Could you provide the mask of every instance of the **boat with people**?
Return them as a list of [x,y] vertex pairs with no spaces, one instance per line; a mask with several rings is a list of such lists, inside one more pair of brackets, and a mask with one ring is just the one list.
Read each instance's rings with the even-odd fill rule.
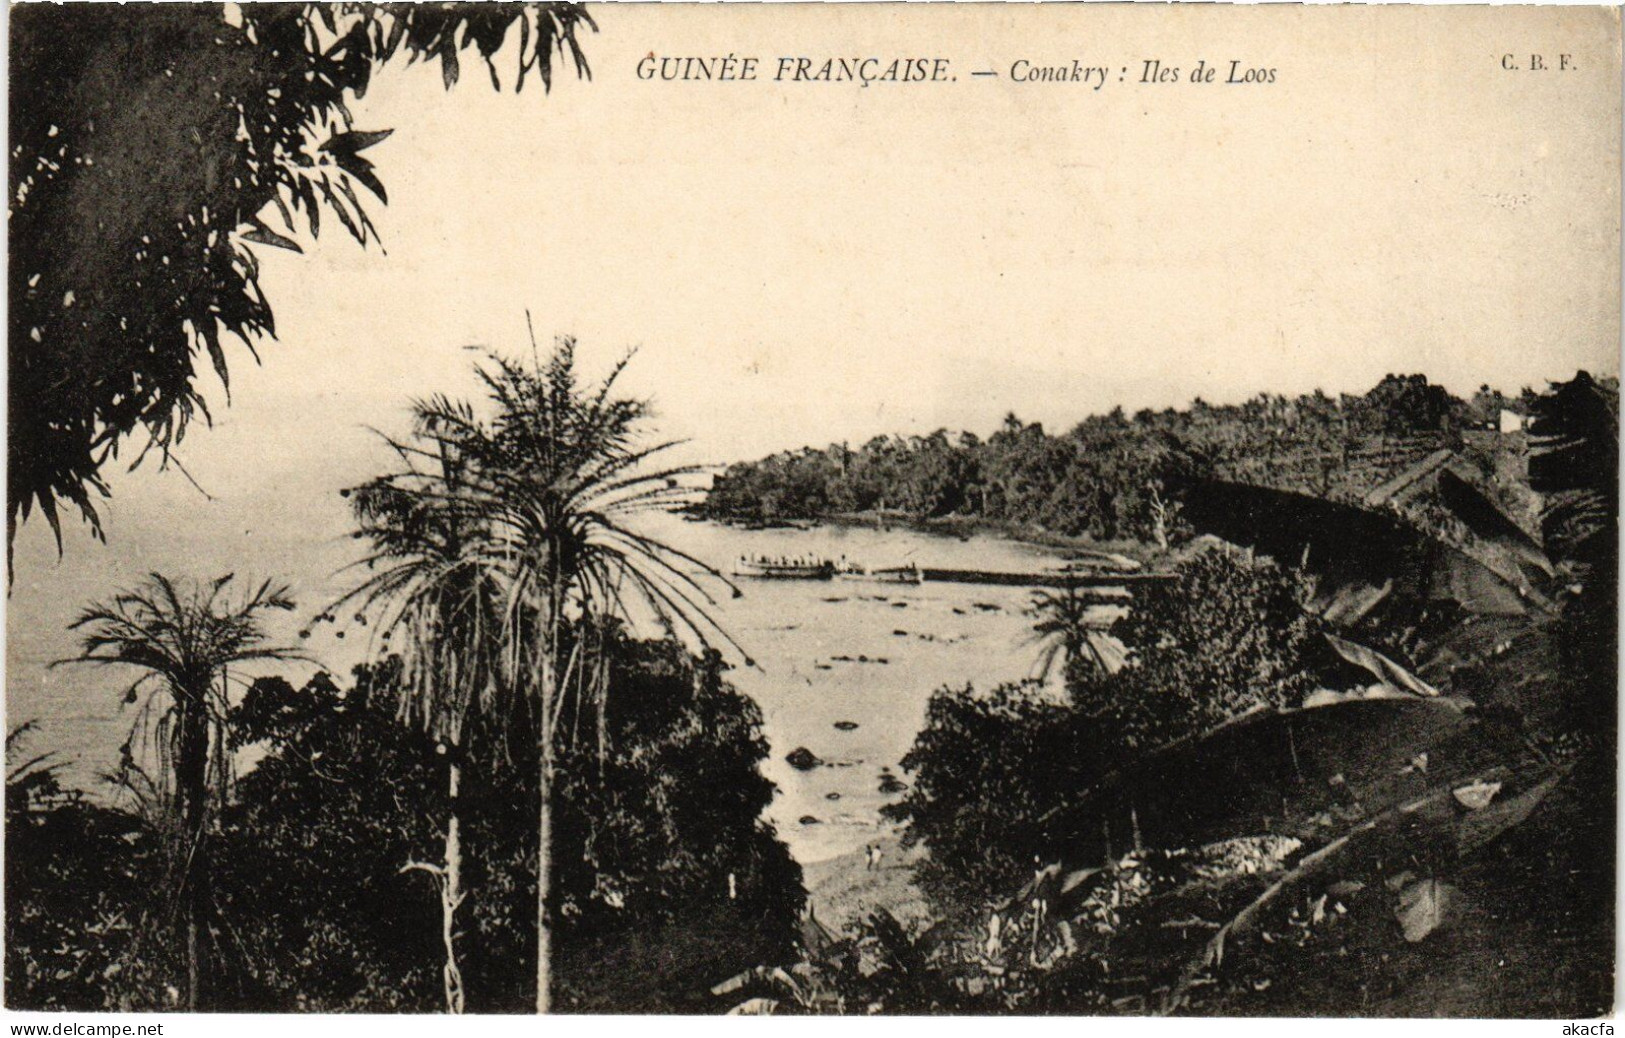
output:
[[1060,567],[1037,573],[927,568],[912,562],[901,566],[869,567],[842,556],[835,560],[810,555],[776,556],[762,554],[740,556],[733,565],[732,575],[738,577],[787,580],[829,580],[835,578],[910,585],[934,582],[1070,588],[1105,602],[1130,598],[1130,586],[1173,580],[1172,574],[1144,572],[1137,561],[1114,555],[1101,559],[1073,559]]
[[836,575],[837,567],[833,561],[810,556],[777,556],[758,555],[740,557],[734,562],[733,576],[766,579],[830,580]]

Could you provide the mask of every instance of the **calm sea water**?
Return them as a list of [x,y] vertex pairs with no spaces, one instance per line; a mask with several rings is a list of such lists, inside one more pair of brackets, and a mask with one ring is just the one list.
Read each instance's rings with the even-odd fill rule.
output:
[[[756,662],[730,671],[730,680],[760,704],[773,754],[763,769],[780,790],[767,813],[800,861],[811,862],[860,848],[877,833],[879,807],[897,797],[880,792],[882,768],[895,772],[919,729],[931,691],[945,685],[984,687],[1029,676],[1037,656],[1024,611],[1031,593],[1021,588],[951,584],[898,585],[856,580],[770,581],[741,579],[741,598],[721,597],[717,618]],[[69,764],[69,779],[89,788],[115,763],[132,717],[120,699],[131,678],[112,671],[46,666],[74,648],[65,626],[85,603],[136,581],[148,568],[187,574],[218,549],[190,544],[167,529],[83,564],[55,567],[27,559],[11,600],[8,624],[8,712],[11,725],[34,717],[43,727],[30,746],[37,752],[56,749]],[[964,540],[912,531],[833,527],[750,531],[659,514],[646,519],[646,530],[727,572],[741,555],[844,557],[870,566],[919,565],[1032,572],[1060,561],[1045,549],[986,535]],[[305,642],[296,635],[351,579],[335,573],[356,554],[356,545],[342,537],[309,539],[308,525],[289,523],[241,540],[257,575],[296,566],[317,576],[299,586],[299,613],[275,618],[278,639],[305,648],[314,662],[280,669],[296,678],[319,665],[342,674],[368,653],[370,631],[354,623],[320,624]],[[828,764],[804,772],[791,767],[784,757],[803,746]]]
[[[894,773],[922,724],[931,692],[944,685],[984,687],[1029,676],[1037,656],[1025,610],[1031,593],[1015,587],[930,583],[912,586],[856,580],[786,581],[739,580],[744,597],[723,603],[722,621],[758,662],[756,668],[736,668],[729,679],[761,705],[773,755],[763,769],[780,791],[767,813],[801,862],[815,861],[861,848],[877,832],[879,807],[898,798],[879,792],[883,767]],[[872,567],[905,564],[1029,572],[1055,565],[1060,559],[1043,549],[984,535],[966,541],[905,530],[829,527],[806,530],[743,530],[664,517],[668,539],[725,569],[740,555],[844,557]],[[829,764],[803,772],[790,766],[784,757],[801,746]],[[857,723],[850,731],[835,727],[838,722]]]

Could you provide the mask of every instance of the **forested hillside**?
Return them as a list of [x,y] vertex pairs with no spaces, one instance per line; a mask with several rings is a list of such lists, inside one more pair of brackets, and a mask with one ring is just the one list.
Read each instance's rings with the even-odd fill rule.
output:
[[[895,824],[924,908],[900,898],[879,906],[845,943],[805,941],[806,959],[780,974],[752,970],[712,989],[742,1012],[1055,1013],[1327,1016],[1600,1017],[1614,1010],[1614,900],[1617,743],[1617,381],[1580,374],[1524,400],[1502,432],[1503,399],[1456,400],[1419,378],[1388,379],[1363,398],[1260,399],[1241,406],[1090,419],[1062,438],[1016,423],[983,445],[963,440],[956,453],[972,491],[965,513],[1043,524],[1073,508],[1141,537],[1172,524],[1188,543],[1155,559],[1169,579],[1132,588],[1128,609],[1109,619],[1086,583],[1034,592],[1030,612],[1041,673],[1062,679],[948,684],[934,692],[884,817]],[[713,496],[739,491],[740,481],[814,471],[812,453],[736,468]],[[1114,485],[1148,512],[1110,512]],[[882,440],[910,459],[934,448]],[[1082,472],[1090,493],[1067,498]]]
[[1526,414],[1530,392],[1511,398],[1487,386],[1465,401],[1418,375],[1389,375],[1364,396],[1313,394],[1292,399],[1266,393],[1238,405],[1215,406],[1198,399],[1186,409],[1125,413],[1121,408],[1086,418],[1061,436],[1012,415],[987,439],[940,430],[926,437],[881,436],[855,449],[846,443],[792,451],[732,466],[716,478],[702,510],[710,518],[750,521],[823,518],[858,513],[876,513],[916,520],[968,517],[1069,536],[1160,541],[1175,532],[1180,485],[1192,478],[1222,478],[1358,503],[1386,481],[1439,449],[1452,449],[1480,470],[1480,482],[1512,516],[1532,522],[1532,505],[1505,455],[1522,451],[1522,436],[1497,434],[1502,411]]

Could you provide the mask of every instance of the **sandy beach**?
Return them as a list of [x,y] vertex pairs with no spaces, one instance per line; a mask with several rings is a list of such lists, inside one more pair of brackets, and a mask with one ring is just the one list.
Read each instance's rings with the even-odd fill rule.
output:
[[868,915],[880,909],[887,910],[912,933],[932,923],[927,903],[913,880],[913,864],[925,856],[920,847],[904,849],[895,833],[885,833],[874,840],[881,848],[880,869],[867,869],[865,852],[861,850],[803,866],[804,882],[808,892],[808,902],[817,918],[832,930],[846,932]]

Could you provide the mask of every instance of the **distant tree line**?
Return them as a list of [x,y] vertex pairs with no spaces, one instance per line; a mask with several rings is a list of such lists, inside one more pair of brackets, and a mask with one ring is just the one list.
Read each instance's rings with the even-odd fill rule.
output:
[[1209,475],[1268,485],[1287,485],[1326,497],[1345,496],[1363,470],[1408,458],[1417,450],[1453,443],[1466,431],[1491,427],[1502,409],[1523,412],[1528,403],[1485,386],[1470,400],[1462,400],[1419,375],[1389,375],[1365,395],[1258,396],[1238,405],[1214,406],[1198,398],[1186,409],[1142,410],[1129,417],[1121,408],[1086,418],[1065,434],[1054,435],[1011,414],[989,438],[939,430],[925,437],[879,436],[855,449],[845,443],[786,452],[732,466],[716,478],[701,511],[708,517],[734,520],[815,519],[854,513],[877,513],[919,520],[965,517],[1036,528],[1062,535],[1165,543],[1177,530],[1177,491],[1184,479]]

